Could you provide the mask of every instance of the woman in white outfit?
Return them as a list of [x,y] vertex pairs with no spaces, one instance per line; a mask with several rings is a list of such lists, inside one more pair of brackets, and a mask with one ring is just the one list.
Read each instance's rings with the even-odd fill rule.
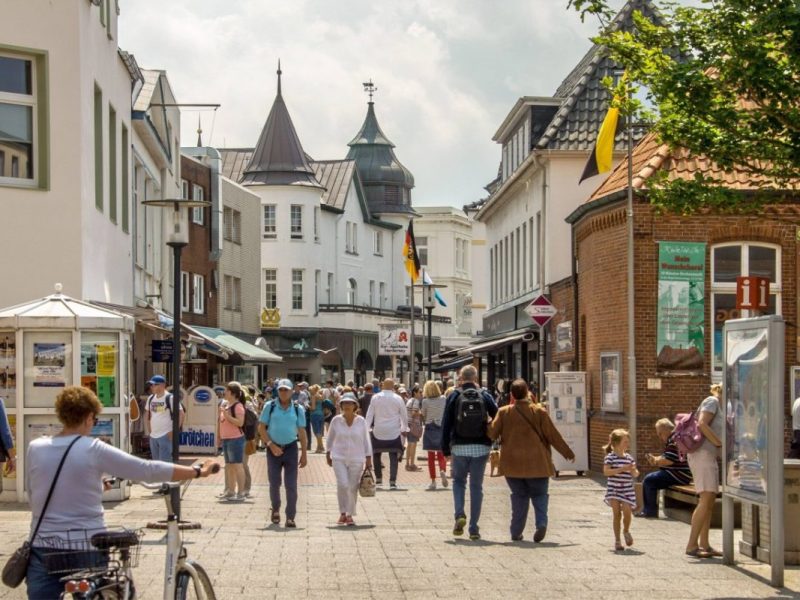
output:
[[337,481],[337,491],[340,514],[337,525],[354,525],[353,516],[356,512],[356,504],[361,477],[365,468],[372,468],[372,447],[365,419],[357,415],[358,401],[353,392],[345,392],[339,402],[341,413],[332,419],[328,433],[327,448],[326,454],[328,465],[333,467]]

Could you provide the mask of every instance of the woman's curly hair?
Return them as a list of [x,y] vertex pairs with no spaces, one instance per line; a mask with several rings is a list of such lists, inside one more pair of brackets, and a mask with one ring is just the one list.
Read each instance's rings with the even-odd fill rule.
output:
[[62,424],[67,427],[76,427],[81,425],[89,415],[96,416],[102,412],[102,405],[94,392],[87,388],[78,386],[68,386],[58,394],[55,403],[55,409],[57,417]]

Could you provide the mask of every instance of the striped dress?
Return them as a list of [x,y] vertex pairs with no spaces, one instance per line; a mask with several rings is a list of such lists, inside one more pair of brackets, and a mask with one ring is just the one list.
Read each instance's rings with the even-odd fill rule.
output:
[[[634,479],[631,473],[624,472],[607,477],[607,490],[604,501],[610,505],[610,500],[615,500],[626,503],[635,509],[636,505],[636,498],[634,486]],[[605,456],[604,464],[614,469],[635,463],[633,457],[626,452],[622,457],[612,451]]]

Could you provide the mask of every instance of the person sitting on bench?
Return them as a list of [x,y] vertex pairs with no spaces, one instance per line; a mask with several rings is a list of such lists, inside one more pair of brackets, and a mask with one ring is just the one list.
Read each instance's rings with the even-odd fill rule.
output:
[[667,418],[662,418],[655,423],[656,434],[665,446],[661,455],[647,454],[646,457],[648,464],[659,467],[659,469],[646,475],[643,481],[643,497],[644,505],[643,510],[634,516],[646,518],[658,518],[658,491],[676,485],[686,485],[692,483],[692,475],[687,462],[680,454],[673,438],[674,424]]

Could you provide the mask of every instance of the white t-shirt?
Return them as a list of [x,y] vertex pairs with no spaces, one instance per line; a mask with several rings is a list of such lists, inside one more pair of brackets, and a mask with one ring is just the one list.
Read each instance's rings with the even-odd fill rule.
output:
[[[175,465],[166,462],[141,460],[97,439],[82,437],[72,448],[66,459],[39,531],[39,536],[75,529],[104,529],[104,522],[102,500],[103,488],[101,477],[105,474],[135,481],[155,482],[170,481]],[[31,534],[39,517],[59,463],[66,449],[76,436],[42,437],[31,441],[26,455],[27,481],[31,511]]]
[[[148,401],[146,410],[150,411],[150,438],[160,438],[165,436],[172,431],[172,419],[167,400],[168,392],[161,396],[151,396]],[[170,400],[170,407],[175,400],[173,396]],[[179,410],[183,410],[182,405]]]
[[792,408],[792,422],[793,430],[800,430],[800,396],[794,402]]
[[366,423],[368,428],[372,427],[375,438],[381,440],[394,440],[402,433],[408,431],[408,415],[405,403],[400,396],[389,390],[384,390],[378,394],[373,395],[366,416]]
[[327,444],[332,459],[347,462],[365,462],[365,457],[372,456],[372,449],[371,442],[364,417],[356,416],[352,424],[348,426],[343,415],[338,415],[332,419],[328,433]]

